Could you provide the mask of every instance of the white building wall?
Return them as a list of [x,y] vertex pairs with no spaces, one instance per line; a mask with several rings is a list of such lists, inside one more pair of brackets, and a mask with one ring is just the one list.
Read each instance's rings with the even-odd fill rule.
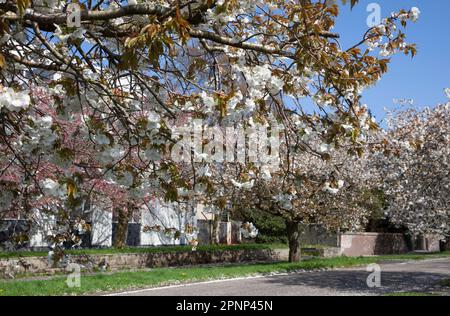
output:
[[49,242],[45,240],[47,236],[52,234],[52,233],[55,228],[56,223],[54,215],[47,215],[36,209],[33,210],[33,214],[30,235],[30,247],[45,247],[49,246]]
[[[195,218],[195,213],[189,207],[183,206],[177,203],[168,203],[158,200],[154,200],[149,203],[149,207],[145,206],[141,211],[141,230],[140,241],[142,246],[153,245],[174,245],[185,244],[185,241],[183,237],[176,239],[171,236],[166,235],[163,230],[165,228],[174,228],[182,232],[183,232],[186,224],[191,224],[196,226]],[[152,227],[159,224],[162,228],[161,232],[152,231],[144,232],[145,225],[146,226]]]
[[113,216],[112,212],[102,210],[98,208],[94,208],[92,212],[92,216],[91,241],[92,246],[108,247],[112,247],[112,222]]

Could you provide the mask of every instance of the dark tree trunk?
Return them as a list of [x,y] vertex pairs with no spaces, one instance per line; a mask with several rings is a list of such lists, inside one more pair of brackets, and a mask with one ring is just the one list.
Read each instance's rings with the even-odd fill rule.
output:
[[290,221],[286,221],[287,234],[288,238],[289,246],[289,262],[295,262],[300,261],[301,254],[300,239],[300,224],[297,222]]
[[126,242],[128,231],[128,225],[129,221],[128,210],[121,208],[117,210],[118,212],[118,220],[116,232],[114,238],[114,244],[113,246],[120,249],[125,247],[126,246]]

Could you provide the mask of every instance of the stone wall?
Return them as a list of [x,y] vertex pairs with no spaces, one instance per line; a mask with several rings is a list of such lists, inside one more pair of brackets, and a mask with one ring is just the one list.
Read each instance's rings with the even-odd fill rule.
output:
[[442,237],[438,235],[432,234],[426,234],[428,235],[423,235],[413,236],[407,235],[408,247],[409,247],[411,251],[440,252],[441,250]]
[[345,233],[340,235],[340,243],[342,254],[346,256],[382,255],[389,254],[397,254],[409,252],[410,248],[408,247],[406,238],[404,234],[382,233]]
[[436,235],[428,234],[421,238],[424,238],[423,247],[423,248],[419,250],[423,250],[431,252],[439,252],[440,250],[440,243],[441,239],[440,237]]
[[433,235],[427,235],[425,237],[412,237],[398,233],[338,233],[328,231],[319,225],[304,226],[301,237],[301,245],[324,245],[330,247],[336,247],[341,248],[341,253],[346,256],[375,255],[391,254],[404,253],[417,250],[432,252],[437,252],[445,246],[441,245],[439,236]]
[[396,233],[345,233],[340,235],[340,245],[343,255],[351,256],[397,254],[415,251],[440,252],[440,237],[436,235],[429,235],[416,237],[412,237],[404,234]]
[[303,247],[305,248],[301,248],[301,256],[309,257],[310,256],[324,258],[328,258],[337,257],[342,255],[342,249],[339,247],[333,247],[315,248],[311,248]]
[[[70,263],[79,263],[84,271],[113,270],[145,268],[150,268],[208,264],[250,262],[263,262],[282,261],[287,260],[288,253],[287,249],[243,249],[239,250],[194,251],[165,252],[155,253],[125,254],[97,255],[84,256],[78,255],[69,257]],[[64,271],[64,266],[57,267],[53,267],[51,262],[45,257],[23,257],[25,258],[0,259],[0,277],[10,277],[18,273],[36,273],[51,274]]]

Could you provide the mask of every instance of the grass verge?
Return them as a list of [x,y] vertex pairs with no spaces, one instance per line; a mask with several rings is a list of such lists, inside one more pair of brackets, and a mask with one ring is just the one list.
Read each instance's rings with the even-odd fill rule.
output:
[[86,275],[81,277],[81,286],[70,288],[66,285],[66,277],[59,277],[43,280],[20,280],[0,281],[0,295],[75,295],[150,287],[189,282],[238,277],[277,272],[286,272],[300,270],[310,270],[324,268],[351,267],[389,260],[418,260],[450,256],[450,252],[435,254],[413,254],[367,257],[340,257],[324,259],[312,259],[294,263],[281,262],[277,263],[215,266],[209,267],[174,268],[158,268],[147,271],[127,272],[120,272],[109,274]]

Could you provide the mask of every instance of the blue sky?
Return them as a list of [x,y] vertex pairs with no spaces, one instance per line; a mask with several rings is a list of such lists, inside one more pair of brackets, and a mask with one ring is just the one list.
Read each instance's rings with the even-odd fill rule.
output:
[[349,5],[342,7],[334,31],[341,34],[341,42],[342,48],[348,48],[361,39],[367,28],[366,20],[370,12],[365,11],[369,3],[378,3],[381,7],[381,17],[386,17],[392,12],[403,8],[408,9],[414,6],[418,7],[421,12],[419,20],[415,23],[409,23],[405,31],[408,43],[417,43],[418,55],[412,58],[403,54],[398,54],[393,57],[388,72],[375,86],[368,89],[363,93],[363,102],[367,104],[378,121],[382,120],[385,116],[384,107],[391,109],[401,107],[393,103],[393,99],[414,99],[414,107],[433,106],[448,100],[443,90],[450,87],[450,0],[361,0],[351,11]]

